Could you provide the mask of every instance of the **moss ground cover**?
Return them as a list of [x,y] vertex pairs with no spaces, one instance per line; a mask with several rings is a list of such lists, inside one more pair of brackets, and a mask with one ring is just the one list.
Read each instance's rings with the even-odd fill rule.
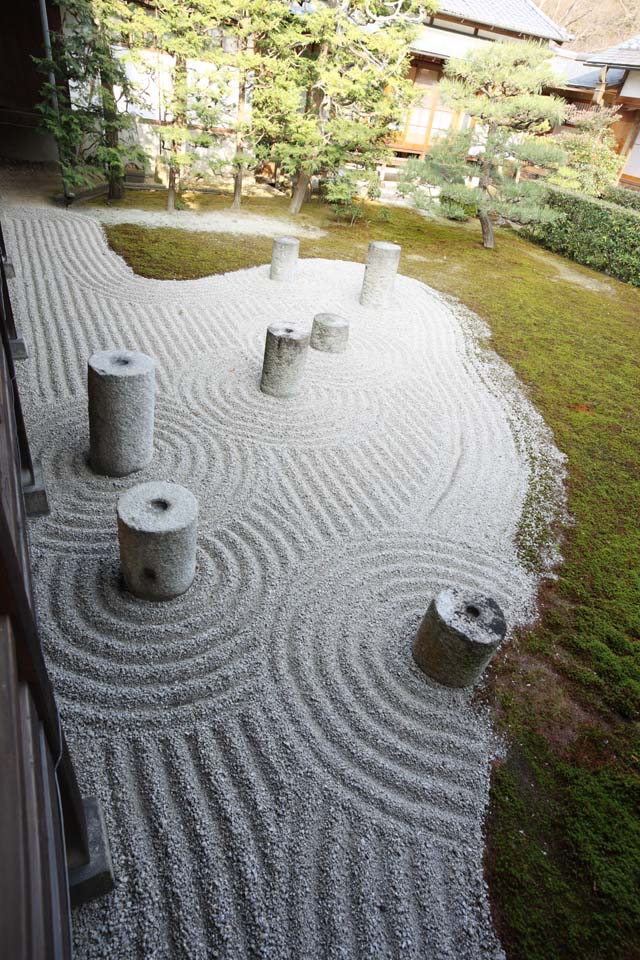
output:
[[[497,926],[511,960],[630,960],[640,956],[640,558],[640,291],[536,248],[511,232],[499,232],[497,252],[482,250],[478,227],[427,220],[406,209],[369,206],[366,220],[350,227],[336,223],[326,205],[313,202],[300,219],[328,231],[324,238],[301,241],[301,256],[362,260],[370,239],[386,239],[403,244],[401,271],[460,299],[490,324],[493,346],[518,372],[568,460],[568,499],[573,522],[564,532],[563,559],[556,581],[545,581],[540,593],[541,617],[533,629],[519,634],[496,663],[485,694],[508,741],[508,756],[494,768],[488,825],[487,872]],[[270,240],[118,225],[107,229],[110,244],[142,275],[163,278],[189,278],[269,262]],[[285,217],[286,199],[249,199],[248,211]],[[229,198],[207,195],[184,198],[200,210],[227,207]],[[132,194],[125,203],[162,209],[163,195]]]

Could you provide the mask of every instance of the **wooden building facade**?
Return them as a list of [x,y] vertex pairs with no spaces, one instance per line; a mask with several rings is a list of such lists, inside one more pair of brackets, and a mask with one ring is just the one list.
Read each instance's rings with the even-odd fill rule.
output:
[[[619,107],[619,116],[613,127],[618,151],[626,160],[620,179],[622,185],[640,189],[640,36],[634,37],[601,53],[585,54],[562,50],[561,44],[569,37],[531,3],[514,1],[498,6],[472,0],[453,0],[442,4],[440,9],[414,43],[410,77],[421,94],[407,115],[392,145],[399,162],[410,156],[423,156],[437,137],[448,130],[463,130],[471,123],[468,116],[448,109],[442,102],[439,86],[446,61],[453,56],[464,56],[497,40],[520,39],[553,44],[554,64],[560,82],[548,91],[585,108],[596,102]],[[485,21],[489,12],[494,23],[489,24]],[[456,17],[449,10],[467,14]],[[509,9],[511,20],[504,16],[505,9]],[[475,19],[468,19],[471,10]]]
[[561,44],[569,38],[565,31],[554,23],[529,0],[511,0],[498,4],[492,4],[478,0],[442,0],[437,14],[431,18],[412,46],[413,57],[410,76],[415,86],[420,89],[421,96],[406,116],[404,124],[393,144],[394,150],[399,157],[414,155],[422,156],[438,136],[450,129],[458,130],[465,129],[470,123],[469,116],[448,109],[442,102],[439,87],[446,61],[452,57],[464,56],[472,51],[484,48],[497,40],[530,40],[545,43],[552,41]]

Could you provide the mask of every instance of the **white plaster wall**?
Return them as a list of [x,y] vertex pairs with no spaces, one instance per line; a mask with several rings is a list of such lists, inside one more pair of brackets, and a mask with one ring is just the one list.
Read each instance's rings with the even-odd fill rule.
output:
[[620,95],[624,97],[636,98],[640,99],[640,70],[633,70],[628,73]]
[[638,178],[640,178],[640,130],[637,135],[635,143],[628,156],[623,172],[624,174]]
[[[158,160],[160,153],[160,140],[157,127],[166,120],[171,91],[171,79],[175,59],[167,54],[151,50],[132,52],[125,48],[119,48],[115,51],[124,61],[127,74],[141,102],[136,104],[131,111],[136,119],[134,137],[149,159],[151,168],[162,177],[163,172]],[[223,136],[212,148],[188,147],[197,158],[192,169],[192,173],[211,173],[211,162],[229,162],[234,152],[229,137]],[[188,83],[191,89],[204,88],[210,83],[216,83],[219,78],[216,68],[209,62],[188,59],[187,64]],[[232,76],[220,107],[219,127],[223,130],[229,130],[234,125],[238,103],[238,79]]]
[[445,57],[462,57],[472,50],[485,48],[491,41],[442,29],[437,29],[433,27],[428,27],[417,36],[410,47],[414,52],[433,54]]

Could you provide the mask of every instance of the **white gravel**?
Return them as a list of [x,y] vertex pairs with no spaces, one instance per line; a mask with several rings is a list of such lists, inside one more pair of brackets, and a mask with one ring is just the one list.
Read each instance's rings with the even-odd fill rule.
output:
[[[208,958],[490,960],[504,956],[491,925],[481,860],[491,758],[497,749],[488,718],[472,704],[470,693],[441,688],[421,675],[410,656],[413,635],[433,593],[446,584],[489,594],[503,606],[511,629],[533,615],[537,580],[519,561],[514,542],[526,500],[527,528],[546,521],[557,505],[535,500],[541,476],[560,494],[561,455],[509,369],[482,345],[483,328],[460,308],[413,279],[398,278],[394,303],[382,312],[359,306],[362,265],[322,260],[302,261],[296,284],[272,283],[266,266],[185,283],[139,279],[108,249],[99,226],[85,215],[14,206],[2,216],[17,277],[11,284],[31,358],[20,365],[20,380],[34,451],[42,457],[52,512],[31,525],[38,607],[47,657],[84,789],[102,797],[118,882],[114,894],[75,913],[75,943],[79,960]],[[196,580],[186,595],[163,605],[137,601],[121,591],[114,508],[119,492],[154,477],[183,483],[199,498],[201,522]],[[156,456],[151,466],[132,478],[115,480],[94,476],[87,466],[86,359],[93,351],[118,345],[158,357]],[[308,326],[319,311],[340,313],[351,321],[351,343],[345,354],[310,353],[305,394],[292,402],[272,399],[257,390],[266,326],[276,320]]]
[[285,235],[314,239],[324,236],[326,232],[319,228],[305,225],[293,219],[261,216],[244,210],[234,211],[230,209],[213,212],[199,212],[184,210],[177,210],[172,213],[128,208],[94,206],[82,204],[75,209],[79,215],[86,216],[105,224],[129,223],[152,227],[167,227],[195,231],[254,235],[274,237]]

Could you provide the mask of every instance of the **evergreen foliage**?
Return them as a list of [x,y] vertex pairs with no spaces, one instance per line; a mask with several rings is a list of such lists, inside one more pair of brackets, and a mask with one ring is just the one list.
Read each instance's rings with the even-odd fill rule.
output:
[[412,0],[328,0],[328,2],[294,8],[283,29],[270,35],[261,49],[267,59],[254,93],[252,109],[262,157],[278,164],[296,183],[290,213],[299,213],[312,174],[332,176],[347,166],[368,173],[388,154],[387,141],[414,94],[407,76],[411,41],[424,14],[425,5]]
[[557,190],[549,190],[547,202],[558,216],[553,221],[533,226],[528,232],[530,237],[554,252],[562,254],[580,263],[603,271],[621,280],[640,286],[640,211],[579,194]]
[[[59,0],[69,8],[81,8],[87,27],[78,30],[72,25],[61,37],[55,61],[63,85],[70,72],[68,60],[78,61],[73,78],[77,89],[92,102],[92,85],[86,71],[105,71],[102,60],[108,57],[111,86],[132,97],[131,83],[126,74],[126,60],[133,62],[138,73],[157,81],[157,53],[161,54],[161,70],[169,69],[170,81],[161,91],[158,133],[162,158],[168,167],[168,208],[173,209],[182,174],[192,165],[198,147],[210,147],[233,135],[234,206],[241,204],[243,171],[269,160],[296,184],[291,212],[299,212],[312,174],[319,173],[334,180],[350,168],[366,178],[388,152],[387,143],[414,93],[407,75],[411,40],[429,6],[414,0],[330,0],[313,4],[293,4],[286,0],[156,0],[152,5],[116,0]],[[75,132],[80,120],[73,98],[61,96],[60,127]],[[66,150],[74,176],[79,175],[75,152]],[[113,123],[125,125],[125,118],[110,104]],[[118,57],[111,52],[120,42],[126,47]]]
[[570,105],[567,109],[567,123],[571,125],[569,133],[565,129],[557,139],[566,154],[566,162],[549,179],[552,183],[593,196],[602,196],[608,187],[616,182],[626,159],[615,151],[615,140],[611,128],[618,116],[618,109],[602,106],[586,110]]
[[68,188],[83,187],[107,177],[111,196],[120,196],[126,163],[144,163],[144,154],[125,134],[134,126],[131,108],[136,102],[136,96],[127,75],[124,63],[113,52],[120,39],[120,4],[115,0],[55,0],[61,15],[61,30],[52,35],[52,59],[38,58],[36,62],[46,78],[41,88],[42,100],[38,107],[43,125],[53,136],[58,146],[62,177]]
[[605,201],[619,205],[640,212],[640,191],[634,190],[619,186],[608,186],[604,191],[602,197]]
[[[191,167],[195,158],[194,147],[211,148],[220,138],[220,124],[224,109],[229,106],[229,88],[232,76],[223,53],[220,24],[223,13],[228,4],[223,0],[154,0],[153,7],[129,3],[119,3],[131,58],[139,70],[153,76],[157,65],[144,54],[150,47],[162,52],[169,60],[171,79],[161,103],[162,116],[157,132],[160,139],[161,155],[168,169],[168,210],[174,209],[181,176]],[[190,67],[190,61],[199,61],[197,75]]]
[[369,199],[377,199],[381,192],[379,176],[374,170],[365,181],[357,170],[345,170],[328,179],[324,188],[324,197],[334,213],[337,219],[348,221],[352,225],[364,217],[364,209],[363,200],[365,196]]
[[[498,217],[516,223],[549,222],[557,216],[546,204],[542,173],[557,168],[565,156],[557,144],[539,137],[561,122],[564,116],[564,104],[555,97],[541,94],[543,87],[552,85],[554,78],[549,62],[550,53],[534,43],[498,42],[463,59],[449,59],[441,86],[442,100],[448,107],[471,118],[471,125],[464,131],[449,130],[437,141],[424,159],[409,161],[399,188],[421,209],[439,202],[445,215],[455,219],[477,216],[482,226],[484,247],[494,248],[493,220]],[[521,171],[527,164],[539,168],[536,179],[521,179]]]
[[282,82],[290,70],[290,63],[293,52],[288,49],[286,58],[282,59],[275,55],[287,49],[283,37],[287,34],[292,14],[288,0],[227,0],[222,6],[219,25],[223,38],[224,60],[233,72],[238,88],[238,103],[236,116],[233,122],[235,146],[233,161],[234,177],[234,208],[241,205],[243,174],[269,152],[265,144],[269,145],[283,133],[283,125],[277,120],[288,106],[294,111],[300,107],[296,100],[286,99],[286,83]]

